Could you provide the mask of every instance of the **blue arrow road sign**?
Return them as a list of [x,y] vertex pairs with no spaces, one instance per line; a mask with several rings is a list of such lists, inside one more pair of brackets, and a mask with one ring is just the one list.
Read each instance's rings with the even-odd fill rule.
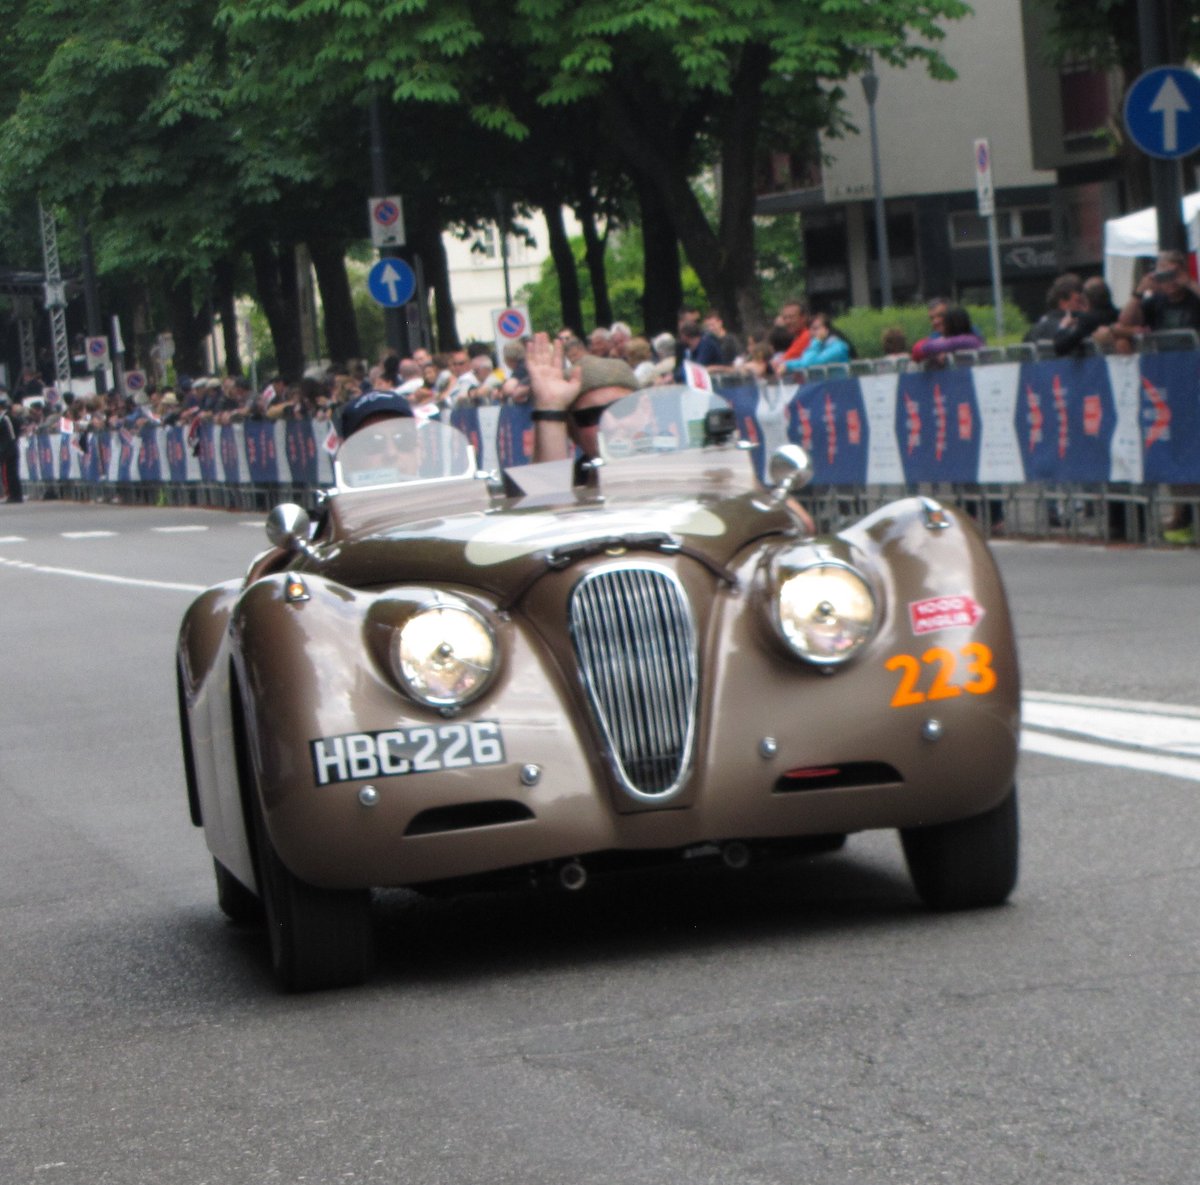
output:
[[415,293],[416,282],[413,270],[406,262],[400,259],[387,257],[380,260],[372,267],[368,275],[368,288],[373,299],[379,304],[385,307],[399,307],[409,302]]
[[1126,96],[1124,111],[1126,127],[1136,146],[1149,155],[1165,159],[1177,159],[1188,155],[1200,146],[1200,78],[1188,68],[1164,66],[1144,72],[1134,83]]

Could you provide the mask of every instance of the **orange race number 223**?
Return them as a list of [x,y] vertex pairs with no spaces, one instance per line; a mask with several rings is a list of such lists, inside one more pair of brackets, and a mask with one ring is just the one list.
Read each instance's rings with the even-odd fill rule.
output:
[[[997,681],[990,648],[980,643],[971,643],[960,648],[957,653],[943,647],[934,647],[926,651],[919,658],[908,654],[894,655],[886,664],[887,671],[900,671],[900,682],[889,706],[901,707],[957,697],[963,692],[978,695],[987,694],[995,688]],[[954,680],[961,662],[966,668],[966,679],[960,683]],[[932,672],[927,686],[922,686],[926,672]]]

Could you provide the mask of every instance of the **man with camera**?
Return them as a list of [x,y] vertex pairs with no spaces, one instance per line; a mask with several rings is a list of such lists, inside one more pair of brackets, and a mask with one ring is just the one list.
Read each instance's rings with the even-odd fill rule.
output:
[[[1177,250],[1159,253],[1155,270],[1143,279],[1123,309],[1117,324],[1096,331],[1093,339],[1104,344],[1110,344],[1118,352],[1132,352],[1136,339],[1144,333],[1166,330],[1192,330],[1200,334],[1200,296],[1188,275],[1185,255]],[[1171,544],[1194,544],[1197,538],[1191,505],[1185,499],[1200,495],[1200,488],[1189,485],[1171,487],[1171,493],[1182,500],[1176,502],[1171,519],[1164,526],[1162,539]]]
[[[1127,352],[1137,337],[1144,333],[1165,330],[1190,329],[1200,333],[1200,296],[1188,275],[1185,255],[1177,250],[1159,253],[1155,270],[1143,278],[1132,296],[1123,308],[1118,322],[1104,335],[1120,352]],[[1095,335],[1097,342],[1103,339],[1099,330]]]

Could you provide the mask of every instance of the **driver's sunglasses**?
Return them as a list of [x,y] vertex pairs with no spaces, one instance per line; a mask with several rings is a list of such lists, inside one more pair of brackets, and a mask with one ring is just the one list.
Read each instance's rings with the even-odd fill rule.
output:
[[605,413],[612,404],[607,403],[589,407],[578,411],[568,411],[568,416],[570,421],[576,429],[583,429],[596,427]]

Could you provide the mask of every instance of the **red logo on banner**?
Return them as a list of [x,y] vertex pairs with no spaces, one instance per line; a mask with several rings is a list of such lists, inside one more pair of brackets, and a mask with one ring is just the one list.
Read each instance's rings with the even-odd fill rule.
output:
[[1029,436],[1029,446],[1031,450],[1042,441],[1043,437],[1044,416],[1041,407],[1040,397],[1031,387],[1027,387],[1027,397],[1029,409],[1028,417],[1030,429]]
[[907,424],[908,428],[907,445],[907,451],[910,456],[921,444],[922,432],[922,425],[919,406],[905,391],[904,395]]
[[948,431],[946,401],[940,386],[935,384],[933,397],[936,429],[935,444],[935,458],[940,462],[946,453]]
[[857,409],[848,409],[846,418],[849,443],[858,447],[862,442],[862,429],[861,418]]
[[824,422],[827,435],[827,455],[830,466],[835,462],[838,448],[836,414],[831,394],[827,391],[825,401]]
[[801,445],[805,451],[811,453],[813,433],[810,411],[801,403],[797,402],[796,406],[801,428]]
[[974,626],[985,616],[985,611],[971,595],[963,594],[931,598],[909,604],[910,620],[914,634],[920,635],[952,628],[969,628]]
[[1142,382],[1154,410],[1154,418],[1146,436],[1145,445],[1146,449],[1161,441],[1170,439],[1171,410],[1162,392],[1143,375]]
[[1059,375],[1055,375],[1053,380],[1052,389],[1056,412],[1058,419],[1058,455],[1060,459],[1065,457],[1069,448],[1070,434],[1066,395],[1066,391]]
[[1083,425],[1085,434],[1089,436],[1100,436],[1103,416],[1103,406],[1101,396],[1096,394],[1083,397]]
[[963,441],[970,441],[973,437],[973,414],[971,404],[965,401],[958,404],[958,425],[959,439]]

